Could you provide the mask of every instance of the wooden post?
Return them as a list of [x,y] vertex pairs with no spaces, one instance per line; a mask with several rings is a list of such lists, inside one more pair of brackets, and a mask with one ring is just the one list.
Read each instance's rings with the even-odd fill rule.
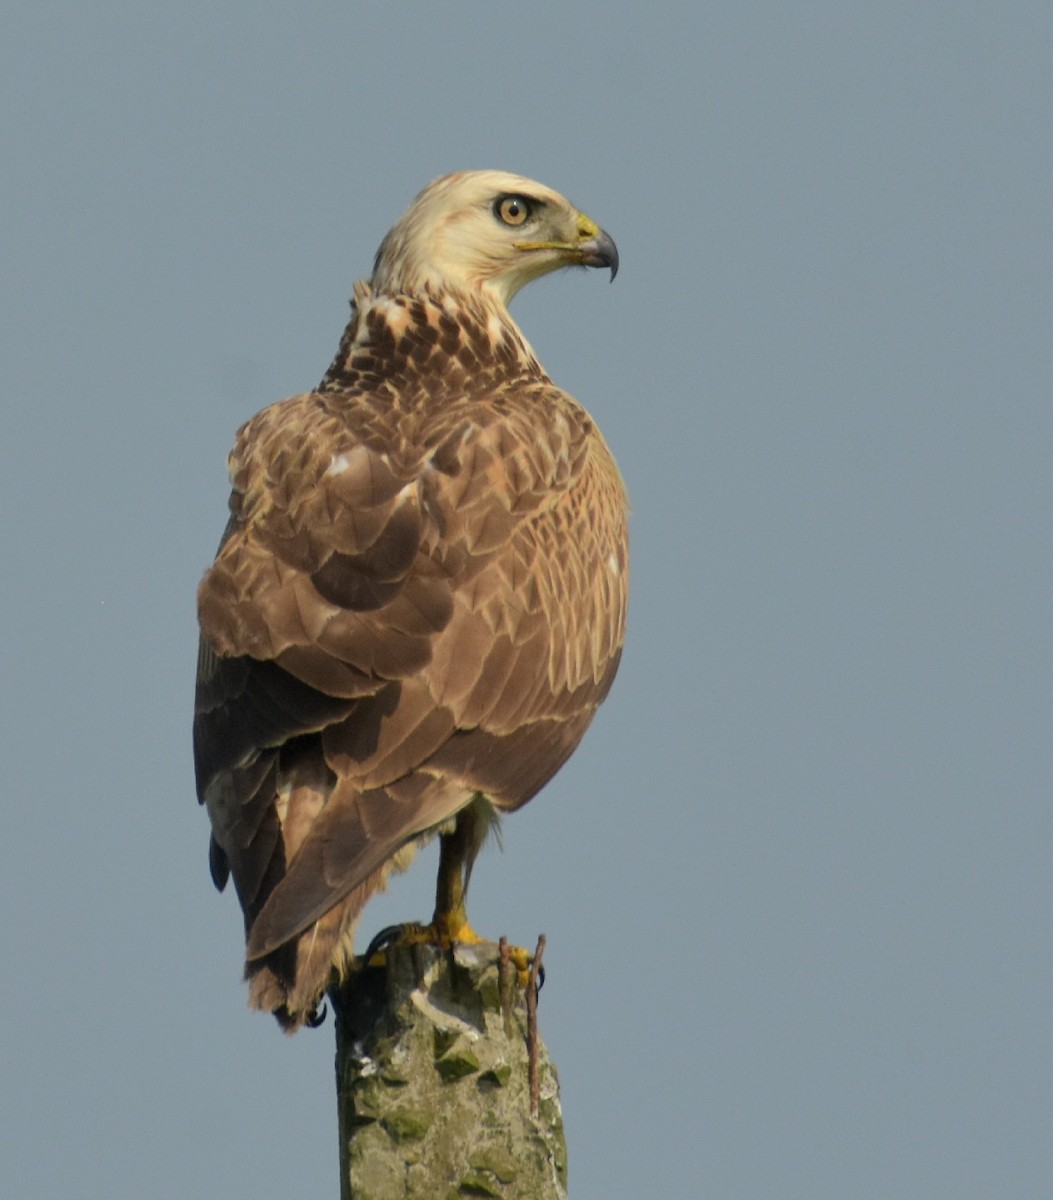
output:
[[433,946],[396,944],[385,951],[386,965],[362,969],[330,997],[335,1011],[337,1035],[336,1067],[340,1140],[342,1200],[464,1200],[475,1197],[509,1200],[566,1200],[566,1152],[556,1072],[540,1039],[536,1039],[537,1115],[532,1115],[527,1041],[528,1019],[523,988],[505,988],[503,1012],[498,945],[483,943],[443,950]]

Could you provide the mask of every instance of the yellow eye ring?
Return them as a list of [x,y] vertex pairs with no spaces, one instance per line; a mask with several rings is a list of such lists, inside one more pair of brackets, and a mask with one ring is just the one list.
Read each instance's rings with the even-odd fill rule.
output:
[[522,226],[529,218],[531,214],[531,204],[526,198],[516,195],[507,195],[495,201],[494,210],[495,216],[505,224],[514,227]]

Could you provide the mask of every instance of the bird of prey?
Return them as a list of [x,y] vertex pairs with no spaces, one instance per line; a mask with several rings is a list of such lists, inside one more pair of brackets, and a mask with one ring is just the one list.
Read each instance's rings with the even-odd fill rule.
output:
[[324,993],[352,969],[354,929],[367,900],[433,836],[441,838],[436,908],[429,934],[441,944],[474,939],[465,914],[465,893],[474,859],[498,815],[515,810],[536,794],[573,752],[613,682],[623,642],[627,589],[627,501],[618,469],[597,427],[582,406],[552,383],[506,308],[514,293],[538,276],[574,264],[618,269],[612,238],[559,194],[526,178],[493,170],[443,176],[424,189],[382,241],[370,280],[355,285],[351,316],[334,360],[317,389],[266,407],[239,430],[230,459],[230,516],[218,552],[198,589],[200,640],[194,727],[197,791],[211,818],[210,874],[220,890],[232,876],[244,912],[250,1004],[292,1031],[310,1020]]

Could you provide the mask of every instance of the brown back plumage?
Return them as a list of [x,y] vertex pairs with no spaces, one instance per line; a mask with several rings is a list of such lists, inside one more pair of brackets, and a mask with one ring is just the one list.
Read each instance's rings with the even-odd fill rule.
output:
[[[614,678],[624,634],[627,576],[626,500],[617,468],[589,415],[547,377],[504,307],[506,287],[472,283],[452,266],[441,284],[431,277],[408,286],[391,271],[382,293],[360,284],[339,353],[319,389],[266,408],[240,429],[231,458],[231,517],[217,556],[197,593],[202,634],[194,731],[198,792],[213,821],[212,874],[220,888],[232,874],[245,914],[251,1001],[294,1028],[306,1018],[333,977],[345,970],[361,906],[417,845],[482,794],[499,811],[512,811],[534,796],[574,750]],[[494,173],[463,176],[488,197],[512,192],[556,197],[538,185]],[[558,198],[574,216],[586,263],[588,221]]]

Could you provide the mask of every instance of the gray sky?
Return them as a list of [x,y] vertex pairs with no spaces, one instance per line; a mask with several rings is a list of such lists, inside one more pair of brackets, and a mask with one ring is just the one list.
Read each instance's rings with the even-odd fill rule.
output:
[[[512,308],[554,379],[588,405],[620,460],[633,500],[633,591],[628,644],[618,684],[577,756],[536,801],[505,824],[505,851],[481,859],[472,886],[476,925],[526,942],[548,933],[541,1026],[561,1071],[574,1200],[651,1196],[748,1200],[1047,1198],[1053,1185],[1051,609],[1053,10],[1047,3],[649,4],[623,17],[605,5],[56,3],[9,10],[0,47],[0,306],[4,827],[0,848],[1,1159],[7,1196],[37,1200],[336,1195],[332,1026],[289,1039],[245,1007],[237,901],[213,893],[206,866],[207,820],[194,801],[189,731],[195,654],[194,590],[225,523],[225,459],[236,427],[261,406],[316,383],[336,349],[354,279],[367,273],[379,239],[423,183],[453,168],[502,166],[556,186],[612,233],[622,253],[617,283],[584,271],[538,282]],[[431,911],[432,854],[368,910],[361,933]]]

